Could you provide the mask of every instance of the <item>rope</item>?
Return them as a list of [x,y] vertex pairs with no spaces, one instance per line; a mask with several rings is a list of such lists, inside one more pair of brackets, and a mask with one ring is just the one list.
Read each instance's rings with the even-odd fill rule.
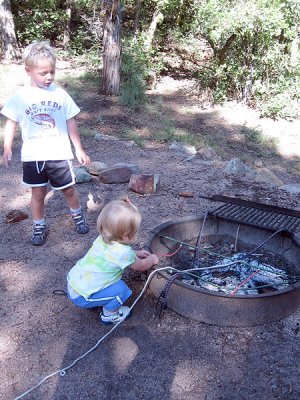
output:
[[[148,286],[154,275],[164,270],[172,271],[176,272],[172,277],[167,283],[165,287],[166,291],[165,292],[167,295],[170,287],[174,280],[182,274],[189,273],[195,271],[205,270],[210,269],[218,269],[224,266],[234,265],[235,264],[241,262],[241,260],[236,260],[236,261],[223,265],[218,265],[207,267],[203,267],[193,268],[182,271],[180,271],[172,267],[164,267],[156,269],[151,272],[141,292],[130,308],[130,312],[133,309],[146,290]],[[96,344],[83,354],[77,358],[69,365],[61,369],[57,370],[50,374],[44,377],[40,382],[29,389],[25,392],[15,398],[14,400],[18,400],[23,398],[34,390],[40,386],[46,381],[52,377],[58,374],[62,377],[66,375],[66,371],[73,367],[74,365],[85,357],[97,348],[105,338],[109,336],[124,320],[114,325],[105,335],[98,340]],[[187,245],[194,248],[195,250],[199,247],[195,246],[191,246],[187,243],[182,242],[166,236],[160,236],[177,242],[181,244],[178,249],[173,253],[164,255],[160,255],[160,257],[169,257],[177,253],[183,245]],[[257,247],[247,254],[248,256],[261,247],[270,239],[277,234],[283,230],[278,230]],[[241,283],[241,285],[247,282],[257,271]],[[57,291],[55,294],[59,294],[64,295],[64,293]],[[237,287],[233,292],[238,289]]]
[[[54,376],[59,374],[61,377],[65,376],[67,371],[71,368],[77,363],[97,348],[103,340],[111,334],[124,320],[114,325],[104,336],[99,339],[95,345],[83,354],[77,358],[69,365],[61,369],[57,370],[50,374],[46,376],[38,383],[29,389],[25,392],[16,397],[14,400],[18,400],[23,398],[34,390],[40,386],[49,379]],[[171,270],[178,271],[171,267],[164,267],[155,270],[150,274],[141,292],[130,308],[130,312],[142,296],[149,284],[155,274],[163,270]]]
[[157,257],[161,258],[164,257],[171,257],[175,255],[182,247],[183,246],[181,243],[180,245],[174,252],[167,254],[157,254]]

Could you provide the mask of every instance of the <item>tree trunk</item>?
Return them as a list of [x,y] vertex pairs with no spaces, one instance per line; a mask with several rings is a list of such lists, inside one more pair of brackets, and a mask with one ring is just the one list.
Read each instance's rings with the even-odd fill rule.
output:
[[136,35],[139,31],[139,24],[140,14],[142,2],[142,0],[135,0],[135,9],[134,26],[134,32]]
[[11,5],[10,0],[0,0],[0,25],[2,48],[2,52],[1,57],[5,60],[16,60],[20,58],[20,50],[17,42],[14,23],[12,14],[11,9]]
[[155,34],[156,28],[158,23],[162,22],[164,17],[161,11],[160,10],[156,10],[153,15],[152,20],[148,29],[147,36],[147,37],[144,44],[145,50],[148,51],[151,49],[153,40]]
[[299,61],[299,54],[300,36],[300,25],[297,30],[297,32],[296,37],[292,40],[291,49],[291,65],[294,67],[296,67]]
[[119,95],[120,91],[120,75],[121,53],[120,33],[121,17],[121,9],[120,0],[111,0],[113,1],[103,0],[103,7],[104,20],[103,29],[103,76],[101,92],[106,95]]
[[72,7],[73,0],[67,0],[65,3],[66,25],[65,23],[65,25],[63,37],[63,44],[64,48],[67,48],[70,41],[70,23],[71,19]]

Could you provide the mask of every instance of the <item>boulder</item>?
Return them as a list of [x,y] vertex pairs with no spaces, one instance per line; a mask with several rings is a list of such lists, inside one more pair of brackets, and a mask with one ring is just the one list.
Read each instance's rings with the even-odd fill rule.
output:
[[87,170],[91,175],[95,175],[98,176],[102,170],[107,168],[107,164],[97,161],[92,161],[94,162],[89,162],[91,163],[87,166]]
[[73,167],[76,178],[76,183],[84,183],[89,182],[93,179],[91,175],[87,172],[86,168],[82,166],[78,167]]
[[130,181],[130,178],[132,174],[136,174],[140,172],[139,168],[135,165],[130,164],[126,164],[120,163],[121,164],[116,164],[113,166],[109,168],[107,168],[101,171],[99,175],[99,178],[102,183],[110,184],[117,183],[126,183]]
[[144,175],[132,174],[130,178],[129,185],[129,189],[140,194],[154,193],[156,190],[160,180],[160,175],[158,174],[142,174]]

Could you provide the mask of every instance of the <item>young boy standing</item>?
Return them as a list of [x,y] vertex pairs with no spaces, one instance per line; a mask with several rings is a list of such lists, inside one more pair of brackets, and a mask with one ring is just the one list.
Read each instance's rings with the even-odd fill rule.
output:
[[4,142],[3,163],[7,167],[12,157],[12,145],[18,123],[20,124],[22,135],[21,159],[23,163],[23,183],[31,187],[31,208],[33,220],[33,230],[31,238],[31,245],[44,245],[47,233],[44,215],[44,202],[47,192],[47,187],[49,182],[53,190],[61,190],[69,206],[75,225],[76,230],[80,235],[88,232],[89,228],[82,211],[77,191],[75,187],[75,178],[71,161],[74,157],[72,152],[71,141],[75,149],[76,156],[80,164],[87,165],[91,161],[82,147],[77,125],[74,117],[80,112],[79,108],[65,90],[53,84],[56,65],[56,54],[47,42],[34,42],[25,49],[23,57],[26,71],[31,81],[30,86],[19,89],[8,101],[0,112],[8,118],[4,130]]

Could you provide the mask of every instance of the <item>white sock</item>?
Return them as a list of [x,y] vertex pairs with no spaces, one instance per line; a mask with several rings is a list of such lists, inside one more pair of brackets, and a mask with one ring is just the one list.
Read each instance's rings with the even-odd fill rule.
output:
[[33,220],[34,225],[45,225],[45,219],[43,218],[44,219],[37,220]]
[[82,209],[81,208],[80,206],[78,209],[74,209],[70,208],[71,213],[72,215],[76,215],[80,213]]

